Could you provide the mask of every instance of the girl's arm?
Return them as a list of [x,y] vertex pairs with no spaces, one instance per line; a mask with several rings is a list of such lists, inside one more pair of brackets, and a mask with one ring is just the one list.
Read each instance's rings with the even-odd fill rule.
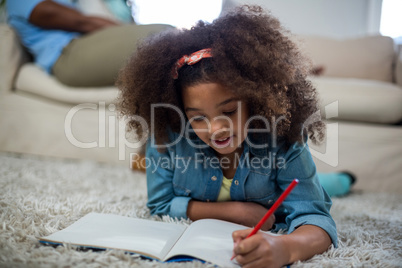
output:
[[252,229],[233,232],[233,239],[235,244],[234,251],[236,255],[236,260],[242,265],[250,265],[250,267],[280,267],[284,265],[293,263],[299,260],[305,260],[310,258],[327,250],[331,244],[331,240],[329,236],[324,230],[319,227],[311,225],[302,225],[289,235],[274,236],[260,232],[249,238],[245,239]]
[[[193,221],[201,219],[210,218],[223,220],[232,222],[240,224],[251,227],[255,226],[265,214],[268,210],[266,208],[259,204],[251,202],[238,202],[234,201],[224,202],[204,202],[191,200],[188,205],[187,212],[187,216]],[[275,217],[276,216],[272,215],[263,226],[262,230],[271,230],[275,221]]]

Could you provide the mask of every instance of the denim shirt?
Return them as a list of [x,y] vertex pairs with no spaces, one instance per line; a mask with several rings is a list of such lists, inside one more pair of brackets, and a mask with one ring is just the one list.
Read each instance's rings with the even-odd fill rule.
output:
[[[276,222],[274,226],[274,231],[284,230],[291,234],[298,226],[309,224],[320,227],[326,231],[330,237],[334,246],[337,246],[337,235],[335,223],[329,212],[332,203],[329,197],[318,181],[316,169],[306,142],[302,144],[296,143],[286,149],[284,142],[258,149],[255,142],[249,137],[244,142],[244,147],[230,190],[231,201],[256,202],[269,209],[294,178],[300,180],[298,184],[276,212]],[[197,137],[187,138],[171,133],[170,139],[176,143],[168,147],[161,153],[153,145],[153,140],[148,141],[146,151],[148,198],[147,205],[153,214],[181,218],[187,218],[187,207],[190,199],[207,202],[213,202],[217,200],[221,187],[223,174],[214,150],[204,143]],[[269,137],[258,140],[259,144],[268,144]]]

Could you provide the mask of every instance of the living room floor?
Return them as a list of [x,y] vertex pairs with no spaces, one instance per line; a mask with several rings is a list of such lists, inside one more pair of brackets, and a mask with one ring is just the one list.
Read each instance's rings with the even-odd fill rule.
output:
[[[145,174],[125,167],[100,163],[93,161],[66,160],[55,158],[9,153],[0,153],[0,217],[2,226],[0,226],[0,267],[133,267],[212,267],[212,265],[198,262],[176,263],[162,263],[144,260],[136,255],[129,255],[117,250],[99,252],[87,251],[79,251],[68,245],[55,248],[39,244],[38,237],[44,236],[65,228],[89,212],[109,213],[132,217],[184,224],[188,224],[190,220],[179,220],[168,217],[162,218],[151,216],[146,206],[146,185]],[[339,242],[339,248],[331,248],[323,254],[315,256],[308,261],[295,263],[290,267],[399,267],[402,262],[402,196],[397,194],[381,193],[374,193],[355,191],[347,196],[334,198],[331,213],[337,225]]]

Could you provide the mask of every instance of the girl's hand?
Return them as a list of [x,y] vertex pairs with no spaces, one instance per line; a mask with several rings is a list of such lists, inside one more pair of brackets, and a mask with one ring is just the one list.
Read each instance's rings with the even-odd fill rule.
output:
[[[260,220],[261,220],[268,210],[268,209],[261,205],[256,203],[250,202],[242,202],[238,203],[239,208],[236,211],[237,216],[239,217],[240,223],[247,226],[252,227],[256,226]],[[268,230],[272,229],[273,225],[275,222],[275,215],[272,215],[264,224],[261,229],[264,231],[268,231]]]
[[243,230],[235,231],[232,235],[234,243],[234,253],[236,256],[236,261],[245,268],[264,267],[281,267],[289,263],[290,255],[289,251],[281,237],[282,236],[274,236],[260,232],[246,239],[245,239],[252,229]]

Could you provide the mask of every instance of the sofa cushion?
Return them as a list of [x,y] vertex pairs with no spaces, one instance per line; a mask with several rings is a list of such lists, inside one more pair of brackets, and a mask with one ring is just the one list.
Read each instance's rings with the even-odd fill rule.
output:
[[392,38],[384,36],[372,36],[353,39],[347,39],[341,40],[324,37],[304,36],[298,36],[296,40],[304,54],[311,59],[314,66],[322,66],[325,68],[323,76],[354,78],[380,80],[378,81],[392,82],[393,76],[393,63],[395,56],[394,42]]
[[329,104],[338,101],[338,119],[347,120],[376,123],[399,123],[402,119],[402,88],[394,84],[373,80],[356,79],[346,78],[312,77],[311,80],[314,86],[316,87],[319,94],[321,111],[324,111],[324,107]]
[[96,103],[101,102],[110,103],[114,102],[118,95],[118,90],[114,87],[70,87],[63,84],[40,68],[32,63],[25,63],[20,69],[16,80],[15,87],[17,91],[27,92],[61,102],[74,104],[87,103]]

